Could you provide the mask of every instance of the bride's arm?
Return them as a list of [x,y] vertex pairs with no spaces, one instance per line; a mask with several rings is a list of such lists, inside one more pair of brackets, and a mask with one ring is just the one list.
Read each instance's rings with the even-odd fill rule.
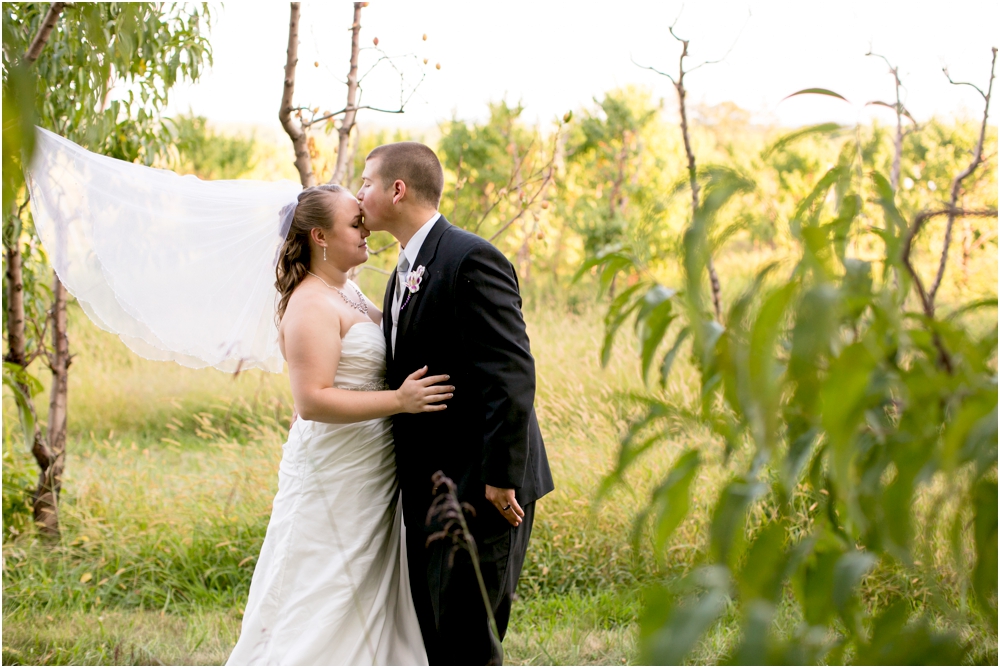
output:
[[445,375],[425,377],[426,367],[413,373],[397,391],[354,391],[335,388],[333,384],[341,354],[341,328],[339,316],[326,305],[303,300],[287,310],[281,326],[295,407],[301,419],[329,423],[352,423],[402,413],[430,412],[445,409],[444,400],[451,398],[454,386],[436,384],[449,380]]

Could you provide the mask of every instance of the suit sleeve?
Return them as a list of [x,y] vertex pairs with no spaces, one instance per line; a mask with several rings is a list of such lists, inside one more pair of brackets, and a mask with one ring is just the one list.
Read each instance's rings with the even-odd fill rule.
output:
[[476,387],[482,394],[485,413],[482,467],[482,481],[494,487],[519,488],[523,486],[529,445],[528,436],[535,391],[535,369],[521,308],[521,300],[514,268],[502,253],[490,244],[481,244],[472,249],[462,261],[457,287],[459,318],[471,361],[471,374]]

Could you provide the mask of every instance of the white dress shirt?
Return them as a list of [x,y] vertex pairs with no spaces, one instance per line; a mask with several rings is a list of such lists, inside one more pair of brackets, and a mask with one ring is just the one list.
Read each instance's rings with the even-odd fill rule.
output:
[[[401,255],[405,255],[409,265],[409,271],[416,270],[416,260],[423,243],[433,226],[440,216],[439,212],[435,211],[432,217],[417,230],[405,247],[402,247]],[[401,303],[401,299],[405,299],[405,290],[398,290],[394,292],[391,312],[392,318],[392,328],[391,333],[392,353],[394,357],[396,339]],[[402,285],[407,277],[397,271],[396,279],[397,285]]]

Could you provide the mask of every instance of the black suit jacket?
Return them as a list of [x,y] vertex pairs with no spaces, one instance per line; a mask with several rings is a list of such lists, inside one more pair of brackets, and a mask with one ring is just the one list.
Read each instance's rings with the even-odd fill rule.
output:
[[515,489],[519,504],[530,503],[554,489],[545,450],[534,409],[535,371],[522,313],[515,268],[499,250],[480,237],[455,227],[440,215],[424,241],[412,269],[425,268],[419,290],[411,295],[399,316],[395,355],[391,343],[392,319],[391,307],[397,279],[395,272],[389,282],[384,300],[383,325],[387,348],[387,382],[396,390],[408,375],[427,364],[429,375],[449,374],[456,390],[445,411],[395,415],[393,424],[398,474],[403,493],[404,513],[411,531],[423,525],[431,499],[431,475],[440,469],[457,484],[459,498],[472,504],[480,515],[488,512],[501,529],[507,523],[484,498],[485,485]]

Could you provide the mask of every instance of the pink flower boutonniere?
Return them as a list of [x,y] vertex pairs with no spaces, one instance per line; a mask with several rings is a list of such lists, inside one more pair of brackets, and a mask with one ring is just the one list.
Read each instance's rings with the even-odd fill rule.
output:
[[413,294],[419,291],[425,269],[424,265],[419,265],[416,269],[409,272],[406,277],[404,283],[404,287],[407,293],[400,309],[401,310],[406,306]]

